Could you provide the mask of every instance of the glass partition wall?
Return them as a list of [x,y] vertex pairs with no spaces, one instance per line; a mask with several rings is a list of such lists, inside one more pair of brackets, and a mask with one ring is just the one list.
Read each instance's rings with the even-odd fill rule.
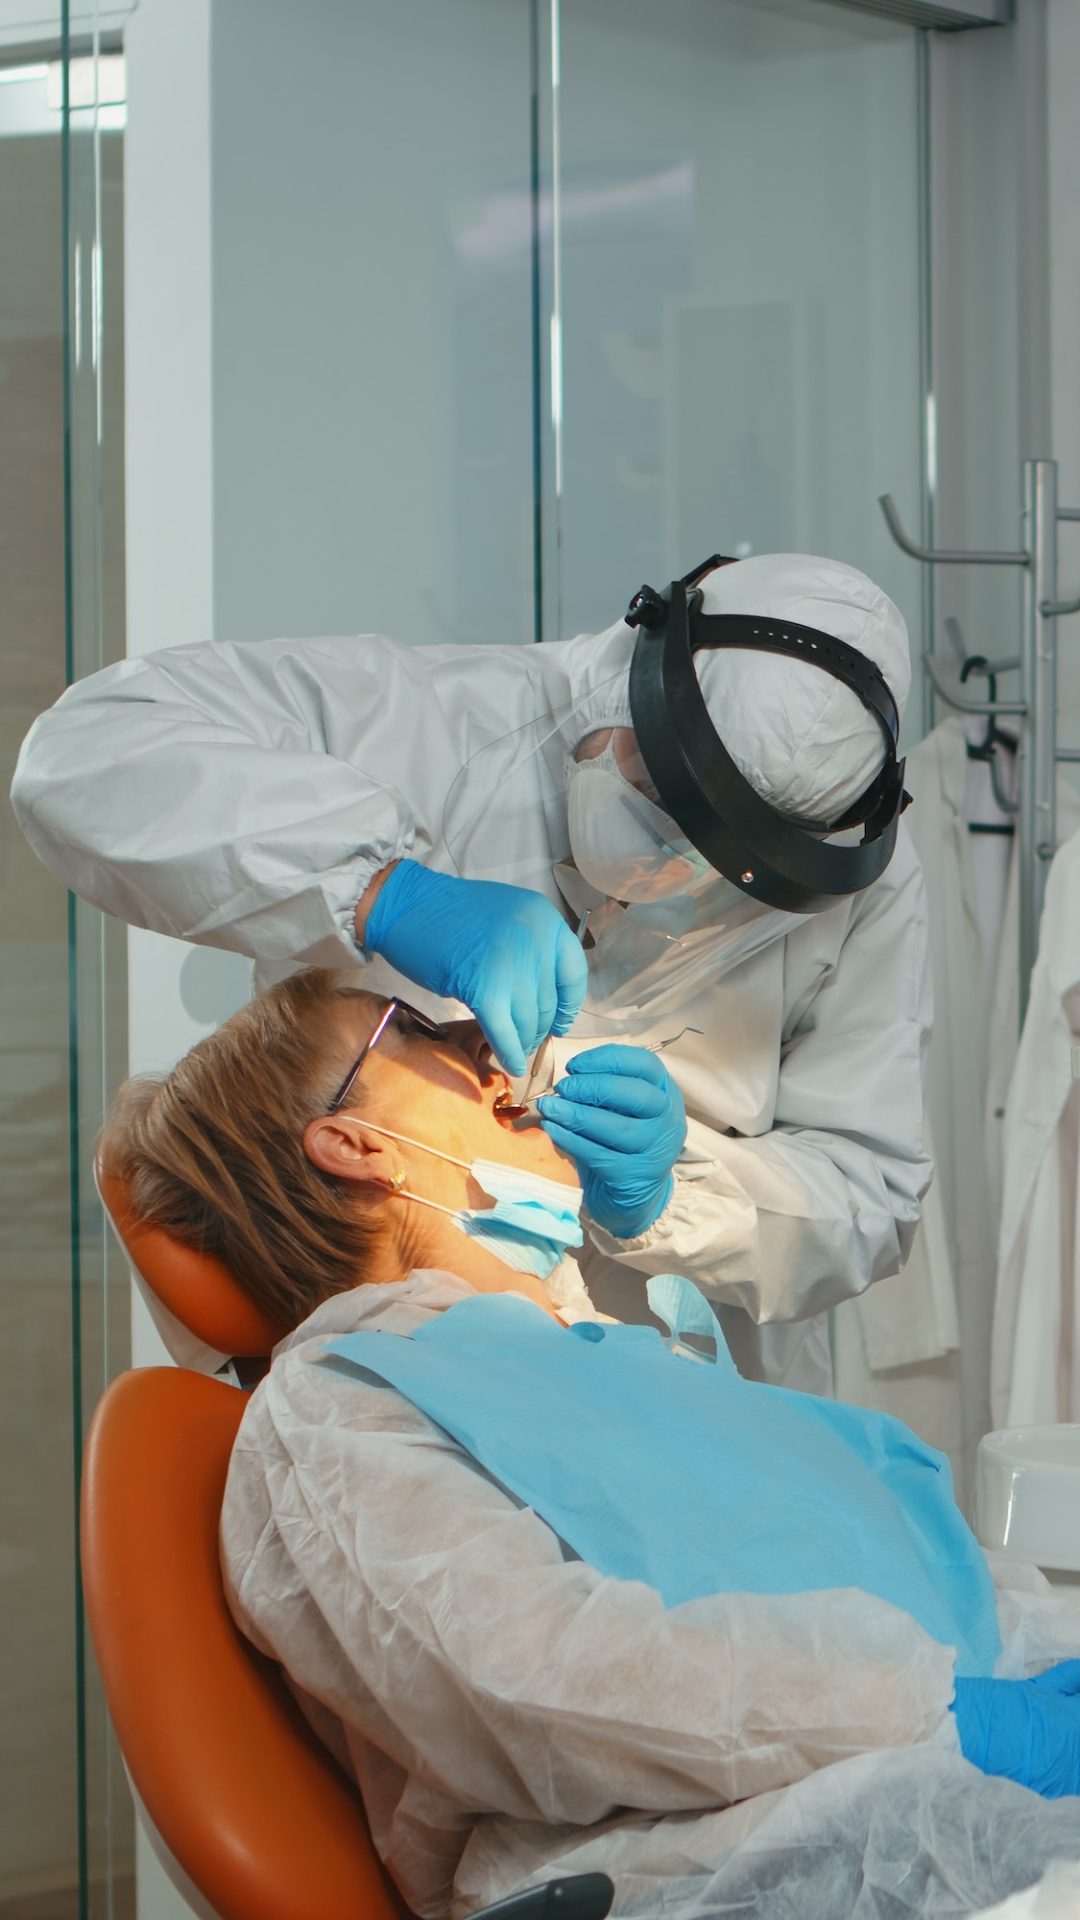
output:
[[827,553],[866,570],[897,599],[917,639],[921,622],[919,571],[890,543],[876,500],[895,491],[918,519],[923,467],[921,426],[919,34],[909,26],[815,0],[669,0],[540,0],[539,18],[542,328],[542,630],[545,637],[610,624],[644,577],[659,586],[715,550],[738,556],[765,550]]
[[[0,1487],[0,1914],[7,1920],[119,1920],[131,1909],[131,1814],[83,1633],[78,1597],[76,1491],[85,1421],[107,1378],[126,1363],[127,1291],[106,1250],[90,1161],[108,1087],[120,1071],[125,1023],[124,944],[99,916],[75,904],[35,861],[6,806],[0,811],[0,1267],[0,1411],[5,1469]],[[86,20],[38,7],[34,29],[0,30],[0,632],[0,706],[5,793],[18,744],[33,718],[70,680],[123,653],[122,324],[122,62]]]

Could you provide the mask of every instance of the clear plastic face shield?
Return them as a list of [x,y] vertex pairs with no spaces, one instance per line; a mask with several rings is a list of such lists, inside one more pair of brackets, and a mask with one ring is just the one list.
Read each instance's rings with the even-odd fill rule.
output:
[[[589,640],[530,650],[529,719],[480,745],[461,769],[446,802],[439,862],[451,871],[533,887],[557,903],[584,940],[590,987],[575,1037],[650,1036],[678,1014],[691,1021],[696,998],[818,911],[868,883],[892,851],[903,767],[892,756],[869,797],[892,834],[865,862],[862,847],[827,848],[856,858],[852,867],[825,870],[812,858],[829,830],[786,820],[759,798],[730,761],[708,718],[687,639],[686,582],[667,590],[677,600],[675,620],[668,622],[669,597],[650,595],[653,624],[641,631],[631,624],[642,597],[636,595],[627,620]],[[848,679],[849,655],[881,683],[872,695],[896,711],[881,675],[860,656],[834,642],[843,678]],[[702,798],[698,786],[722,755],[731,776]],[[696,732],[687,755],[679,738],[696,692]],[[834,890],[798,888],[798,873],[808,866]],[[655,684],[640,693],[643,651]],[[668,794],[678,798],[684,824],[675,819]],[[858,807],[831,831],[851,829]],[[757,838],[742,832],[748,807]],[[668,652],[668,626],[674,627],[676,659]],[[765,898],[751,890],[761,868]],[[834,672],[834,661],[814,662]]]
[[584,943],[589,971],[589,993],[574,1029],[574,1038],[668,1038],[688,1020],[691,1003],[705,990],[799,924],[799,916],[770,910],[743,894],[697,853],[656,803],[630,727],[595,726],[590,719],[598,699],[620,687],[624,705],[630,645],[611,685],[547,708],[526,725],[482,745],[462,768],[447,799],[437,863],[452,872],[533,887],[559,906]]

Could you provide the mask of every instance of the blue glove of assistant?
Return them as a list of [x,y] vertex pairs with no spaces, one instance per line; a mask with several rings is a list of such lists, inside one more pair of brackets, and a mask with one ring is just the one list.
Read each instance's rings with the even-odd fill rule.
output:
[[587,962],[581,945],[554,906],[537,892],[497,882],[467,880],[435,872],[407,858],[399,862],[384,881],[368,916],[364,934],[365,948],[386,958],[398,971],[435,994],[465,1002],[478,1020],[495,1055],[511,1078],[524,1075],[529,1057],[549,1033],[567,1033],[580,1010],[587,984]]
[[1048,1798],[1080,1794],[1080,1660],[1073,1659],[1056,1665],[1034,1679],[1017,1681],[988,1678],[957,1679],[953,1710],[964,1756],[985,1772],[1008,1778]]
[[594,1222],[618,1238],[632,1238],[649,1228],[665,1209],[673,1189],[673,1169],[686,1141],[686,1115],[680,1090],[654,1051],[622,1044],[609,1044],[574,1056],[554,1092],[537,1102],[543,1125],[551,1140],[572,1158],[582,1179],[585,1207]]

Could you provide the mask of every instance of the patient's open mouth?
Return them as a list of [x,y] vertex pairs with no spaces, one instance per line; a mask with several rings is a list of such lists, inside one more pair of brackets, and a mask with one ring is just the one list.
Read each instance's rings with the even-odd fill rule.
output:
[[540,1124],[540,1117],[536,1109],[535,1100],[524,1103],[514,1102],[508,1088],[497,1095],[493,1104],[493,1113],[498,1120],[511,1126],[536,1126]]
[[509,1089],[505,1089],[497,1095],[494,1104],[494,1110],[501,1118],[519,1118],[528,1111],[527,1104],[512,1101]]

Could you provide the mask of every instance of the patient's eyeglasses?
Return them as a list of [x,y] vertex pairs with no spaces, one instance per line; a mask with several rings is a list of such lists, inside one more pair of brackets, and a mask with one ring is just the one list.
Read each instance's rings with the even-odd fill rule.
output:
[[392,1020],[402,1034],[435,1039],[446,1039],[447,1027],[431,1020],[417,1009],[402,1000],[391,999],[374,1029],[327,1108],[328,1115],[337,1112],[348,1097],[365,1061],[384,1033]]

